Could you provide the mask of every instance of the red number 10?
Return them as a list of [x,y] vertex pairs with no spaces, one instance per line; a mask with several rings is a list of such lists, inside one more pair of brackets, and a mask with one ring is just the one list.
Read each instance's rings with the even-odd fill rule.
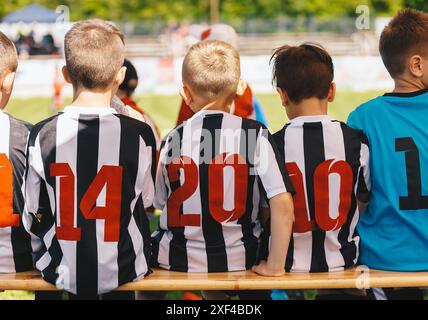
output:
[[[80,206],[80,210],[86,219],[100,219],[104,220],[104,242],[115,242],[119,241],[120,216],[121,208],[122,176],[122,167],[105,165],[101,167],[99,172],[88,188],[81,200]],[[59,186],[60,190],[59,201],[60,222],[56,229],[57,236],[59,240],[79,241],[81,237],[81,232],[80,228],[74,226],[74,217],[75,205],[74,201],[75,187],[75,177],[70,167],[67,163],[55,163],[50,165],[50,172],[51,176],[59,177]],[[96,202],[104,186],[106,186],[106,193],[105,206],[97,206]]]
[[[353,174],[352,169],[346,161],[338,161],[328,160],[321,163],[316,169],[314,173],[314,185],[315,221],[310,220],[308,213],[302,173],[295,162],[287,163],[286,166],[293,184],[296,190],[296,194],[294,198],[295,221],[293,227],[293,232],[298,233],[304,233],[315,229],[316,225],[324,231],[328,231],[337,230],[345,224],[351,205],[351,200],[353,189]],[[329,205],[330,201],[329,178],[330,174],[338,174],[340,177],[339,197],[340,201],[338,209],[338,214],[337,218],[331,218]]]
[[20,221],[19,214],[13,212],[13,171],[12,166],[9,160],[5,154],[0,154],[0,228],[11,227],[19,227]]

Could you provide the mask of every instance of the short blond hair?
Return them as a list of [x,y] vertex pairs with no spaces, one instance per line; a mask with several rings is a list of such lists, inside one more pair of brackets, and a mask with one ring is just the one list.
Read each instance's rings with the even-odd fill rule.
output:
[[183,83],[189,86],[200,95],[210,99],[215,99],[221,97],[228,97],[236,92],[240,78],[240,57],[238,51],[232,46],[222,41],[213,40],[202,41],[192,46],[184,58],[182,73]]
[[13,43],[6,35],[1,32],[0,33],[0,74],[2,74],[6,71],[15,72],[17,69],[18,64],[18,60],[17,51],[14,44]]
[[125,54],[124,36],[118,28],[112,24],[98,19],[93,19],[78,22],[69,30],[65,36],[64,46],[66,65],[70,78],[74,86],[82,86],[88,89],[105,88],[113,82],[116,74],[123,65]]

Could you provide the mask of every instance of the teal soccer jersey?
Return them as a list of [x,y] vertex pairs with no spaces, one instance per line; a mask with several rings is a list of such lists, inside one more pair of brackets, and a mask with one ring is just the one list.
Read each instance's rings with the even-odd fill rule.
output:
[[370,201],[366,211],[362,213],[357,228],[361,238],[360,253],[360,262],[371,268],[390,270],[411,271],[428,270],[428,90],[422,90],[414,93],[388,94],[376,98],[362,105],[349,115],[348,124],[352,127],[363,130],[368,137],[371,155],[370,161],[372,185]]

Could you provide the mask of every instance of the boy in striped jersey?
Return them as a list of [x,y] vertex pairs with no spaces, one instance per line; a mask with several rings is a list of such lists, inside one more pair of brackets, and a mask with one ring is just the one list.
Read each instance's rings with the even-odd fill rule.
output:
[[[351,267],[357,262],[359,238],[355,228],[359,218],[358,199],[364,202],[368,202],[368,191],[370,187],[368,159],[369,155],[367,140],[362,132],[352,129],[343,123],[332,119],[327,114],[328,104],[334,100],[336,87],[333,81],[334,69],[331,57],[325,50],[316,45],[304,44],[295,47],[284,46],[276,50],[272,57],[273,65],[273,79],[290,122],[281,130],[273,135],[285,163],[296,191],[294,199],[295,217],[292,236],[284,269],[293,272],[325,272],[341,270]],[[263,237],[263,247],[269,242],[267,233]],[[318,298],[327,298],[326,292],[319,292]],[[356,296],[341,292],[343,298]],[[263,255],[267,253],[267,248],[263,248]],[[338,292],[333,292],[333,297],[337,296]],[[357,295],[361,292],[351,292]]]
[[31,241],[30,235],[26,233],[21,220],[21,215],[24,205],[24,198],[21,190],[25,168],[25,150],[31,125],[14,118],[5,112],[6,107],[12,92],[15,75],[18,63],[18,59],[16,49],[14,45],[4,34],[0,32],[0,273],[10,273],[26,271],[33,268]]
[[284,274],[283,262],[287,253],[282,249],[288,247],[293,217],[292,197],[289,192],[294,192],[277,149],[267,129],[257,121],[242,118],[228,113],[235,97],[245,92],[245,84],[240,78],[240,54],[230,45],[224,42],[212,40],[199,42],[191,48],[184,59],[182,74],[183,80],[182,97],[196,114],[172,131],[165,139],[161,150],[156,182],[155,207],[161,209],[160,230],[154,233],[154,260],[162,268],[186,272],[224,272],[251,269],[256,261],[256,253],[261,230],[258,217],[261,194],[266,194],[272,209],[272,234],[271,253],[267,261],[254,268],[259,274],[277,276]]
[[38,237],[39,242],[36,251],[36,268],[41,271],[44,279],[69,292],[71,298],[81,299],[116,298],[132,298],[133,293],[107,294],[122,284],[140,279],[149,273],[148,262],[150,250],[150,240],[149,225],[145,210],[152,205],[154,194],[154,181],[156,157],[156,143],[151,128],[145,123],[116,113],[110,106],[112,98],[123,80],[126,70],[123,66],[125,49],[123,35],[115,26],[100,20],[89,20],[76,23],[65,36],[65,51],[66,65],[63,69],[64,78],[73,85],[73,102],[61,113],[34,126],[30,133],[26,179],[26,203],[24,219],[26,229]]

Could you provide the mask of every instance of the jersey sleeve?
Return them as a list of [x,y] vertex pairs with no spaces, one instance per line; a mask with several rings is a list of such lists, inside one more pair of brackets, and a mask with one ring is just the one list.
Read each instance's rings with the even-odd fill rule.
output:
[[360,159],[360,165],[361,169],[360,169],[358,185],[357,192],[357,196],[358,200],[364,203],[368,202],[370,198],[371,185],[370,170],[370,156],[369,145],[367,137],[362,133],[363,139],[361,144]]
[[258,176],[266,193],[266,197],[269,199],[279,194],[289,192],[294,194],[294,189],[285,166],[285,162],[279,152],[271,135],[266,127],[262,127],[259,134],[256,146],[255,163],[255,169]]
[[347,121],[347,125],[354,129],[363,130],[363,126],[360,115],[361,112],[357,109],[356,109],[349,114]]
[[166,170],[165,166],[167,158],[167,147],[165,147],[165,140],[162,144],[160,152],[158,166],[156,176],[156,190],[155,194],[154,207],[161,210],[163,209],[166,203],[168,195],[165,178]]
[[[49,205],[43,206],[41,208],[40,204],[45,202],[41,199],[48,199],[47,189],[43,178],[44,176],[44,169],[39,142],[38,136],[36,132],[32,130],[30,133],[27,150],[26,166],[26,170],[24,178],[24,182],[22,188],[25,199],[25,204],[22,218],[24,227],[31,236],[34,253],[37,253],[38,249],[42,246],[42,240],[39,236],[38,230],[40,225],[40,219],[46,214],[53,214],[44,211],[51,210]],[[42,188],[42,183],[46,187]]]
[[153,204],[155,193],[155,179],[157,160],[157,151],[155,138],[153,133],[150,127],[146,124],[144,124],[145,129],[143,133],[143,137],[140,141],[139,155],[138,174],[138,179],[137,184],[142,196],[143,203],[145,208],[150,208]]

